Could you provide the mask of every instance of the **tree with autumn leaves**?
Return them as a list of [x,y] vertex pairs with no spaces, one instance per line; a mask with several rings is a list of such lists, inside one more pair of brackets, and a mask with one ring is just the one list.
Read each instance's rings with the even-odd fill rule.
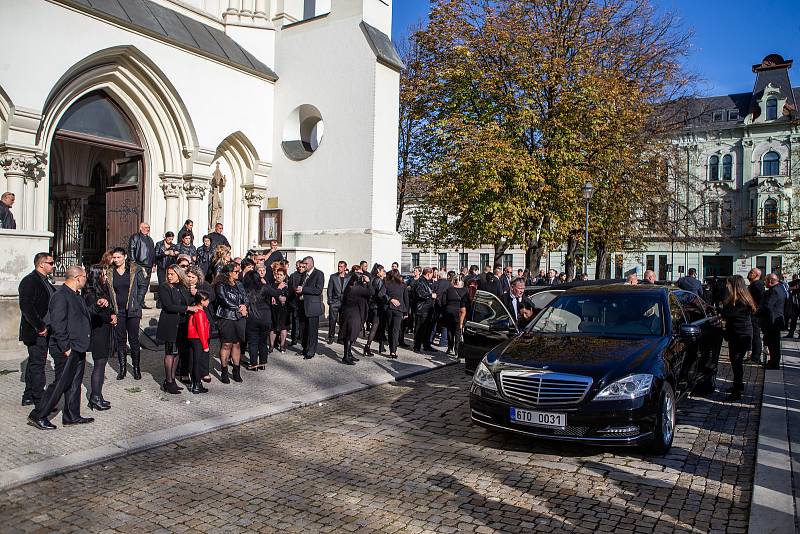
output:
[[[536,269],[544,252],[566,242],[569,265],[582,238],[583,212],[582,184],[591,182],[596,190],[592,205],[591,240],[599,268],[607,264],[610,251],[634,243],[639,233],[634,222],[645,195],[659,195],[657,174],[651,171],[665,132],[672,126],[655,112],[662,103],[685,93],[693,81],[679,66],[688,38],[670,15],[658,15],[647,0],[433,0],[428,26],[413,32],[405,59],[408,66],[401,87],[401,171],[403,192],[413,190],[415,202],[424,207],[426,222],[439,228],[416,235],[435,236],[437,247],[494,245],[496,262],[510,246],[521,245],[526,249],[526,267]],[[414,128],[403,127],[403,116]],[[608,275],[602,267],[597,275]]]

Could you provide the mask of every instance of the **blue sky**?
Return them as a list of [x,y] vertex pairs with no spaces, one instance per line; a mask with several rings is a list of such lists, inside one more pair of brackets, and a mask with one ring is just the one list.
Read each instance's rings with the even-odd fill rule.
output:
[[[800,0],[651,0],[659,9],[676,13],[686,27],[694,30],[693,43],[687,63],[687,67],[701,76],[705,81],[697,88],[701,94],[716,95],[751,91],[754,81],[754,76],[750,68],[769,53],[777,53],[788,59],[793,59],[797,62],[789,72],[794,86],[800,86]],[[409,26],[426,20],[430,0],[394,0],[393,37],[397,39],[408,33]]]

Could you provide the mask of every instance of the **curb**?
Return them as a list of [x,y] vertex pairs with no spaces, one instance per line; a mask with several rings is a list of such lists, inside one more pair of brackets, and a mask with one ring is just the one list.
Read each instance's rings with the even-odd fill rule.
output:
[[748,527],[748,532],[768,534],[795,532],[796,514],[793,490],[791,451],[788,429],[788,410],[783,367],[778,370],[766,370],[762,395],[752,499]]
[[347,383],[339,386],[305,394],[291,400],[270,403],[231,414],[198,420],[171,428],[145,433],[105,445],[53,458],[0,473],[0,491],[6,491],[30,483],[100,463],[151,449],[168,444],[272,416],[317,403],[391,383],[407,379],[432,371],[458,364],[460,359],[441,363],[434,363],[433,367],[414,368],[396,376]]

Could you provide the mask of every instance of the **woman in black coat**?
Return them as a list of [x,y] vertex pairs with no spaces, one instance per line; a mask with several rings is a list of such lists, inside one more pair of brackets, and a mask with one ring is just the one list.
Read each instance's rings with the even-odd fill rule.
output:
[[94,265],[89,269],[84,294],[86,304],[90,314],[91,332],[89,350],[92,354],[93,362],[90,396],[88,405],[90,409],[102,411],[110,409],[111,403],[104,399],[102,392],[104,381],[105,370],[112,348],[113,328],[116,324],[116,317],[111,303],[109,285],[106,280],[105,267],[101,265]]
[[248,369],[254,371],[265,367],[268,362],[268,356],[271,351],[269,344],[269,334],[272,329],[272,298],[280,296],[280,291],[273,288],[266,278],[266,268],[264,264],[258,264],[255,270],[247,273],[244,278],[243,283],[244,288],[247,293],[248,307],[248,312],[246,320],[246,332],[249,361]]
[[751,348],[753,331],[752,326],[752,318],[757,309],[755,304],[745,284],[742,276],[735,275],[728,278],[726,282],[726,296],[722,303],[721,315],[725,321],[725,336],[728,342],[729,352],[734,378],[734,383],[728,391],[728,401],[735,401],[739,400],[744,389],[743,378],[743,362],[747,352]]
[[190,349],[187,337],[188,313],[200,310],[201,306],[191,305],[194,301],[188,288],[188,281],[182,269],[176,265],[172,265],[167,268],[165,283],[160,286],[159,291],[161,298],[162,307],[156,333],[156,337],[165,343],[165,353],[164,358],[165,378],[162,387],[165,392],[172,394],[179,394],[182,389],[176,384],[175,379],[179,358],[176,352]]
[[[248,314],[248,302],[246,292],[239,278],[241,270],[239,266],[232,262],[225,265],[215,279],[213,284],[216,295],[216,315],[221,345],[220,352],[220,381],[226,384],[230,383],[231,378],[236,382],[242,382],[240,370],[241,344],[246,341],[246,318]],[[232,378],[228,374],[228,360],[232,361],[233,369]]]
[[459,337],[458,334],[460,309],[462,301],[466,292],[463,285],[463,281],[461,277],[457,275],[453,275],[450,279],[450,284],[439,298],[442,322],[447,330],[448,343],[447,354],[457,353],[456,346],[456,341]]
[[367,318],[371,293],[368,276],[354,271],[351,275],[348,284],[344,290],[340,309],[341,335],[344,345],[344,354],[342,362],[348,365],[353,365],[359,360],[352,355],[352,346],[358,337]]
[[279,264],[273,268],[273,277],[272,288],[277,292],[277,296],[272,299],[271,310],[273,327],[269,336],[269,346],[274,348],[276,339],[278,337],[278,351],[283,354],[286,350],[286,342],[288,326],[288,302],[290,295],[289,287],[286,281],[288,276],[286,267]]
[[377,338],[379,345],[379,354],[384,354],[384,342],[386,337],[387,309],[388,300],[385,282],[386,272],[383,266],[379,264],[375,264],[370,275],[371,279],[370,282],[371,296],[369,302],[369,308],[367,322],[370,326],[370,328],[364,348],[364,356],[373,356],[370,347],[371,343]]
[[403,279],[398,271],[393,270],[387,276],[385,282],[386,295],[388,300],[387,316],[388,320],[389,342],[389,358],[397,358],[397,348],[399,344],[402,330],[402,324],[404,317],[409,313],[409,302],[408,289]]

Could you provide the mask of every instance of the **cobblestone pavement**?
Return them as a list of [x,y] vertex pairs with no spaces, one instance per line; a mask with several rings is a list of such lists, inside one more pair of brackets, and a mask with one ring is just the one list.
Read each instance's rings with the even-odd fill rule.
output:
[[[747,389],[742,403],[724,404],[720,392],[708,399],[690,399],[680,405],[678,430],[671,454],[652,458],[632,449],[600,449],[568,444],[532,443],[518,437],[486,431],[470,424],[467,397],[469,379],[460,364],[339,398],[319,406],[309,406],[219,432],[212,433],[14,489],[0,496],[0,514],[6,531],[132,531],[331,532],[582,532],[746,532],[763,373],[755,366],[746,366]],[[726,388],[727,367],[719,387]]]
[[[382,357],[364,358],[354,367],[341,365],[342,346],[319,342],[319,352],[316,358],[306,361],[297,353],[298,347],[290,347],[286,354],[272,353],[266,371],[256,372],[242,370],[244,383],[224,385],[215,378],[208,386],[210,393],[194,396],[185,390],[179,395],[169,395],[159,390],[163,377],[163,350],[142,336],[145,345],[156,350],[143,350],[142,363],[143,380],[134,381],[130,373],[122,382],[115,380],[118,366],[115,360],[106,367],[104,397],[112,403],[112,410],[90,413],[86,401],[93,360],[88,355],[84,378],[82,415],[96,417],[96,423],[86,426],[62,427],[60,414],[53,417],[51,421],[59,427],[57,431],[43,432],[27,425],[27,417],[32,408],[19,406],[23,390],[23,360],[0,361],[0,448],[0,472],[91,448],[112,444],[143,434],[281,401],[291,401],[302,397],[305,393],[382,379],[451,362],[452,358],[441,353],[421,356],[401,349],[397,361]],[[212,341],[212,354],[217,355],[218,342]],[[48,363],[48,382],[52,381],[53,374]],[[213,367],[220,368],[216,357]],[[359,340],[357,352],[361,353]]]

